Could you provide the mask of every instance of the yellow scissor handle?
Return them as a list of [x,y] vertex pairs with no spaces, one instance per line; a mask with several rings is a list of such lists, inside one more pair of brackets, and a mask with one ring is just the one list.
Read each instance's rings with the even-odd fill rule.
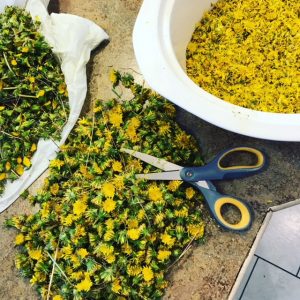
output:
[[[247,203],[229,196],[225,196],[217,199],[214,204],[214,211],[215,217],[220,225],[226,229],[232,230],[235,231],[244,231],[250,228],[252,221],[251,208],[246,204]],[[227,221],[226,221],[221,212],[222,206],[226,204],[230,204],[234,206],[240,211],[241,217],[240,221],[236,224],[232,224]]]
[[[220,170],[227,170],[246,169],[254,169],[261,168],[264,166],[265,162],[265,157],[263,153],[257,149],[249,147],[237,147],[230,149],[226,150],[218,156],[218,161],[217,159],[218,166]],[[234,153],[235,152],[244,152],[252,154],[254,154],[257,160],[255,164],[249,165],[242,165],[225,167],[221,166],[221,163],[224,158],[230,154]]]

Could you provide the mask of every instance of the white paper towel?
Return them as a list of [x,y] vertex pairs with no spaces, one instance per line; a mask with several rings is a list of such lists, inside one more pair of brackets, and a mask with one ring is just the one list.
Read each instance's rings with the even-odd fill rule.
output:
[[32,166],[19,179],[12,182],[8,182],[4,192],[0,198],[0,213],[14,202],[19,196],[25,190],[48,168],[50,160],[55,158],[56,154],[59,150],[58,146],[64,143],[79,117],[86,96],[87,90],[86,65],[90,58],[90,52],[104,40],[109,38],[107,34],[96,24],[86,19],[74,15],[66,14],[53,14],[49,15],[47,11],[49,0],[1,0],[0,5],[0,11],[2,11],[6,5],[16,5],[22,7],[29,11],[34,19],[37,15],[41,21],[41,30],[49,44],[53,47],[53,52],[61,59],[61,68],[64,74],[69,96],[70,114],[67,122],[63,129],[60,141],[40,140],[37,146],[37,150],[31,160]]

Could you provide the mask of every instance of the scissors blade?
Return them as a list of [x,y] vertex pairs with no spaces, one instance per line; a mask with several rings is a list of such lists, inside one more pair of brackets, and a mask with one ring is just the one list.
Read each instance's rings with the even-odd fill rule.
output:
[[143,161],[156,167],[165,171],[173,171],[182,169],[182,167],[178,165],[171,163],[163,159],[147,154],[139,152],[134,150],[123,148],[121,148],[120,151],[123,152],[127,153]]
[[201,187],[208,189],[212,189],[211,185],[210,187],[208,183],[209,182],[202,180],[204,181],[197,181],[196,184]]
[[137,174],[136,177],[137,178],[145,179],[150,180],[182,180],[180,176],[180,172],[178,171],[171,171],[167,172],[150,173],[144,174]]

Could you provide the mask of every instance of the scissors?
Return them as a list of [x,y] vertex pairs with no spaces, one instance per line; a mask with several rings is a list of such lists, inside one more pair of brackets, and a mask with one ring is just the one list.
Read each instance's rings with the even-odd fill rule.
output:
[[[266,165],[266,156],[259,150],[249,147],[235,147],[223,151],[216,155],[213,160],[204,166],[196,167],[183,167],[160,158],[140,152],[128,149],[122,148],[121,151],[129,154],[166,172],[160,172],[144,174],[137,174],[136,178],[151,180],[181,180],[190,184],[200,191],[203,195],[213,217],[220,226],[225,229],[236,232],[243,232],[249,230],[252,224],[254,213],[252,208],[246,201],[227,195],[219,193],[216,188],[210,180],[222,180],[246,177],[258,173],[262,171]],[[256,162],[245,165],[236,165],[224,166],[224,162],[229,155],[243,154],[241,153],[255,157]],[[240,213],[240,220],[236,223],[232,224],[224,219],[221,209],[226,204],[232,205],[238,209]]]

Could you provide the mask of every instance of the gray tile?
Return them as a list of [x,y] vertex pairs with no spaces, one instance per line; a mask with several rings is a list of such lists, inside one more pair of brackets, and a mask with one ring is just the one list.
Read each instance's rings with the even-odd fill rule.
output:
[[259,256],[296,275],[298,271],[300,264],[300,205],[296,205],[285,209],[274,212],[259,244],[255,252]]
[[[256,262],[257,262],[258,258],[254,256],[252,256],[251,259],[248,264],[246,270],[245,268],[244,273],[241,278],[239,282],[239,284],[237,288],[234,292],[234,294],[231,294],[229,298],[231,300],[233,300],[240,299],[240,298],[249,279]],[[239,277],[241,276],[240,274]]]
[[248,300],[300,300],[300,279],[276,267],[269,263],[259,259],[256,265],[248,283],[241,298],[237,298],[235,299]]

